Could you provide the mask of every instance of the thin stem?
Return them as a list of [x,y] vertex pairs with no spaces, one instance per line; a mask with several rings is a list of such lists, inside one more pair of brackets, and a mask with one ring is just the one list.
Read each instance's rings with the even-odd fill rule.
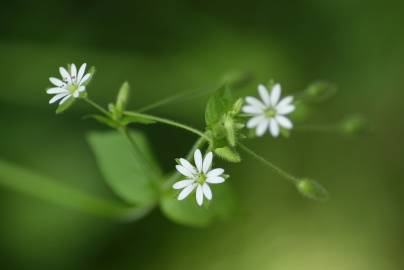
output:
[[123,113],[125,114],[123,115],[138,117],[145,119],[151,120],[169,125],[183,129],[202,137],[210,142],[211,140],[208,136],[201,131],[199,130],[184,124],[182,124],[172,120],[151,115],[134,112],[127,111]]
[[109,117],[110,115],[110,113],[102,107],[95,102],[90,99],[87,97],[83,98],[82,99],[89,104],[102,113]]
[[293,183],[296,184],[300,181],[299,179],[288,173],[279,167],[274,164],[263,157],[256,153],[252,150],[243,144],[239,143],[240,148],[245,152],[256,159],[272,169],[280,175],[282,176]]

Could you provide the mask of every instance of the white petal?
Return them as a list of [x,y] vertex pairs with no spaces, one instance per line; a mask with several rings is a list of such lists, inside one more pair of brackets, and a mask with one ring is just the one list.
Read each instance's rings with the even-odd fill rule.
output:
[[202,170],[203,163],[201,151],[198,149],[197,149],[194,154],[194,161],[197,168],[198,172],[201,172]]
[[182,166],[190,172],[194,174],[195,173],[197,172],[194,166],[187,160],[183,158],[180,158],[180,162]]
[[289,129],[291,129],[293,126],[292,122],[287,118],[283,116],[279,115],[275,118],[276,120],[279,124],[281,126],[284,128]]
[[285,106],[279,107],[276,109],[278,114],[282,114],[283,115],[288,114],[294,111],[295,110],[295,106],[293,105],[289,105]]
[[85,90],[85,86],[80,86],[77,91],[80,92],[86,91]]
[[71,83],[71,77],[70,75],[64,67],[60,67],[59,70],[60,73],[64,81]]
[[77,83],[79,84],[83,84],[84,83],[90,78],[91,74],[89,73],[88,73],[81,79],[82,80]]
[[69,95],[68,93],[62,93],[58,94],[54,96],[49,100],[49,104],[55,103],[57,101],[62,98],[66,96],[70,96]]
[[270,97],[271,97],[271,104],[275,107],[278,102],[280,98],[281,94],[281,88],[280,84],[275,84],[272,89]]
[[215,176],[213,177],[208,177],[206,180],[207,183],[216,184],[222,183],[226,180],[222,177],[219,177]]
[[246,103],[247,101],[248,105],[250,105],[254,107],[258,107],[264,109],[265,107],[265,105],[259,100],[257,98],[248,96],[247,98],[246,96]]
[[57,94],[64,93],[64,92],[68,93],[68,90],[64,89],[65,88],[56,87],[55,88],[51,88],[46,91],[47,94]]
[[247,128],[254,128],[258,125],[263,121],[267,121],[265,117],[262,115],[257,115],[259,116],[255,116],[250,119],[247,123]]
[[212,193],[210,188],[208,184],[204,183],[202,186],[203,192],[205,196],[208,200],[211,200],[212,198]]
[[279,126],[276,120],[275,119],[271,119],[270,121],[269,130],[273,137],[278,137],[279,135]]
[[193,177],[193,176],[192,172],[191,172],[184,167],[180,165],[176,165],[176,168],[178,172],[185,176],[189,177]]
[[258,91],[261,98],[268,107],[271,103],[270,102],[270,96],[267,89],[264,85],[260,84],[258,87]]
[[203,164],[203,172],[206,173],[207,173],[210,168],[212,164],[213,156],[212,152],[208,152],[210,153],[207,153],[204,159]]
[[80,94],[80,92],[78,90],[74,92],[73,95],[75,98],[78,98]]
[[259,137],[264,135],[266,130],[267,130],[269,122],[268,118],[267,120],[266,118],[265,120],[260,122],[256,129],[256,135],[259,136]]
[[194,183],[194,180],[188,179],[184,180],[182,180],[175,183],[174,184],[172,187],[175,189],[182,189]]
[[80,81],[81,81],[85,71],[86,67],[86,63],[84,63],[84,65],[83,63],[79,69],[77,76],[76,82],[80,83]]
[[195,188],[198,185],[195,183],[193,184],[188,186],[182,190],[179,194],[177,198],[178,200],[182,200],[186,198]]
[[259,114],[263,112],[263,108],[250,105],[247,105],[242,107],[242,111],[245,113],[255,114]]
[[71,77],[73,81],[74,79],[74,82],[77,77],[77,69],[75,64],[71,64]]
[[203,196],[204,198],[202,187],[203,186],[199,185],[198,186],[196,190],[196,200],[198,205],[201,206],[203,203]]
[[214,169],[210,171],[206,174],[208,178],[210,177],[214,177],[219,176],[224,173],[224,169],[220,168],[215,168],[217,169]]
[[277,105],[276,107],[279,107],[277,108],[281,107],[291,105],[291,102],[292,104],[294,98],[292,97],[294,96],[288,96],[282,99],[281,100]]
[[67,101],[71,96],[69,93],[68,95],[61,100],[59,104],[60,105],[61,105]]
[[48,79],[50,80],[49,81],[53,84],[58,87],[63,87],[65,84],[60,80],[56,78],[52,77]]

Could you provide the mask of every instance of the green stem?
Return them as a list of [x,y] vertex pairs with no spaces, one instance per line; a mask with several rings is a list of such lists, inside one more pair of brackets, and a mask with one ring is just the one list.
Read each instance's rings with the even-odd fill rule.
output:
[[110,117],[110,113],[102,107],[95,102],[88,98],[89,97],[85,97],[81,99],[83,99],[83,100],[105,115],[109,117]]
[[0,160],[0,184],[11,189],[40,199],[48,201],[61,206],[102,217],[116,220],[129,221],[133,221],[141,218],[154,208],[154,205],[142,207],[132,206],[127,206],[123,204],[98,197],[80,190],[78,190],[65,184],[60,181],[39,175],[23,167]]
[[199,136],[210,142],[211,142],[211,139],[205,134],[201,131],[199,130],[184,124],[179,123],[175,121],[151,115],[134,112],[128,111],[124,111],[124,115],[137,117],[162,123],[176,127],[186,130]]
[[292,175],[288,173],[279,167],[274,164],[263,157],[259,155],[249,148],[243,144],[239,143],[238,144],[242,150],[248,154],[264,164],[272,169],[280,175],[290,181],[295,184],[299,183],[300,180]]

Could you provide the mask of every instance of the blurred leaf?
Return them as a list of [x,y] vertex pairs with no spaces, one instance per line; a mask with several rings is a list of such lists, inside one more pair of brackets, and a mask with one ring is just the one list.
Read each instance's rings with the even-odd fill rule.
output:
[[60,104],[56,110],[56,114],[59,114],[65,111],[72,106],[75,101],[75,98],[72,96],[67,100],[61,105]]
[[42,176],[23,167],[1,160],[0,161],[0,184],[6,187],[24,194],[36,197],[62,206],[71,208],[85,212],[112,218],[130,220],[141,217],[150,210],[149,206],[143,208],[133,207],[129,207],[120,203],[103,199],[67,185],[56,179],[52,179],[48,177]]
[[203,202],[207,205],[199,206],[197,205],[195,199],[195,191],[182,201],[178,201],[173,192],[170,192],[163,197],[160,203],[161,210],[168,218],[177,223],[190,226],[201,227],[207,226],[216,220],[226,220],[232,215],[235,209],[235,201],[233,192],[228,184],[221,184],[217,185],[211,185],[213,196],[212,202]]
[[226,84],[218,90],[209,98],[206,108],[205,113],[205,121],[207,126],[212,126],[218,123],[223,115],[232,109],[233,100],[230,89]]
[[130,135],[135,146],[135,149],[125,137],[125,136],[117,132],[93,132],[88,135],[88,140],[96,157],[98,165],[108,184],[115,192],[119,196],[131,204],[149,204],[155,202],[158,196],[157,188],[158,180],[161,179],[161,173],[156,162],[152,156],[149,146],[144,136],[137,132],[132,132]]

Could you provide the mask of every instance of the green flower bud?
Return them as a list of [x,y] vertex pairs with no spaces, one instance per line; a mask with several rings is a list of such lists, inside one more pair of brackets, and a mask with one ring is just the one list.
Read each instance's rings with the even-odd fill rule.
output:
[[234,123],[234,119],[230,116],[228,115],[224,117],[224,119],[223,124],[226,131],[226,137],[228,142],[231,146],[235,146],[236,142],[236,137]]
[[296,185],[297,188],[300,193],[304,196],[311,199],[321,201],[326,201],[329,197],[328,191],[317,182],[313,180],[305,178],[300,180],[299,181]]
[[306,97],[310,100],[316,102],[321,102],[333,96],[337,91],[337,87],[334,85],[330,83],[322,81],[318,81],[309,85],[304,92]]
[[214,151],[218,156],[230,162],[232,162],[236,163],[241,161],[241,157],[240,156],[235,150],[231,148],[226,146],[227,147],[216,148]]
[[240,98],[233,104],[233,107],[231,113],[231,114],[236,115],[240,112],[243,104],[243,100],[244,99]]
[[367,129],[366,122],[361,116],[353,116],[346,118],[341,124],[341,131],[346,134],[351,135],[361,135],[365,133],[366,133]]

